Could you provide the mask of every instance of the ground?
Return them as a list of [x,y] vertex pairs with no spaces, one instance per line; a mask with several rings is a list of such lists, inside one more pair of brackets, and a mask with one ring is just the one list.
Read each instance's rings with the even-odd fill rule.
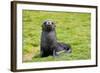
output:
[[[90,29],[91,25],[90,27],[91,20],[90,22],[91,14],[89,13],[84,13],[68,12],[58,12],[42,11],[35,11],[27,10],[23,10],[23,40],[23,62],[30,62],[47,61],[54,61],[71,60],[83,60],[90,59],[91,57],[91,49],[90,45],[91,41],[90,36],[91,38]],[[60,54],[61,55],[56,58],[52,58],[54,57],[50,56],[43,58],[40,57],[40,44],[41,30],[41,26],[44,20],[48,20],[47,19],[53,20],[54,21],[56,25],[56,29],[57,39],[59,42],[69,43],[72,47],[72,52],[71,54],[67,54],[63,52],[60,53]]]

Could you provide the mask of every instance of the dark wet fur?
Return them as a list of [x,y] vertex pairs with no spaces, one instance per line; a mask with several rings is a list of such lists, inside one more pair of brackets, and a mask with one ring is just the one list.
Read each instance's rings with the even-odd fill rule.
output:
[[47,21],[49,20],[45,21],[42,25],[42,31],[41,38],[40,49],[40,53],[41,57],[46,57],[50,55],[56,57],[54,56],[58,56],[57,52],[64,50],[68,53],[72,52],[71,51],[71,46],[68,44],[57,42],[56,34],[55,29],[55,23],[52,21]]

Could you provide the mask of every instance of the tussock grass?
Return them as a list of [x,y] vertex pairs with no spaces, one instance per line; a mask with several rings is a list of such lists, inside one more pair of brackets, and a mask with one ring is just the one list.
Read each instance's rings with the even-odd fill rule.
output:
[[[90,24],[91,21],[90,20],[91,14],[87,13],[83,13],[69,12],[58,12],[42,11],[35,11],[23,10],[23,56],[24,62],[30,62],[47,61],[53,61],[70,60],[82,60],[89,59],[91,58],[90,51],[91,51],[90,46],[91,41],[90,36],[91,38],[90,31],[91,27]],[[55,21],[56,25],[56,32],[58,41],[61,42],[67,43],[71,44],[72,48],[72,52],[71,54],[67,54],[62,52],[57,58],[54,58],[51,56],[43,58],[40,57],[40,44],[41,30],[41,26],[44,20],[47,20],[45,19],[50,19],[54,21]],[[27,60],[27,57],[29,57],[32,59]],[[29,56],[24,56],[27,55]]]

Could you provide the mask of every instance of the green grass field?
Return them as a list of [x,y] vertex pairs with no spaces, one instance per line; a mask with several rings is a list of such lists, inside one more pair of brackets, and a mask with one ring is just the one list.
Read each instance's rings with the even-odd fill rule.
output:
[[[91,14],[89,13],[84,13],[68,12],[58,12],[42,11],[35,11],[27,10],[23,10],[23,40],[23,62],[31,62],[48,61],[58,61],[67,60],[65,61],[70,60],[83,60],[90,59],[91,57],[91,50],[90,45],[91,41],[90,37],[91,37],[90,31],[91,27],[90,24],[91,20],[90,22]],[[57,39],[59,42],[62,42],[71,44],[72,48],[72,53],[70,54],[68,54],[61,52],[59,56],[55,58],[51,57],[53,56],[47,56],[49,57],[42,58],[39,56],[40,52],[40,44],[41,30],[41,26],[44,20],[46,20],[49,19],[55,21],[56,25],[56,29]]]

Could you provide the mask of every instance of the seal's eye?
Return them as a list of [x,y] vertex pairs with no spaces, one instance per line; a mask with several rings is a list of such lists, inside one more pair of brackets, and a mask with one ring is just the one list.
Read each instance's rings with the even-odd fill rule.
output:
[[54,22],[51,23],[54,24]]

